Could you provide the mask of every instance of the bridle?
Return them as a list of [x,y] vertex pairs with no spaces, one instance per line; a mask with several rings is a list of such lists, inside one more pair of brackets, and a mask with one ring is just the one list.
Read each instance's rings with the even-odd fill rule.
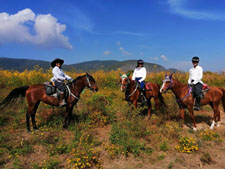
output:
[[[90,82],[89,76],[87,75],[86,74],[86,78],[88,85],[87,87],[86,85],[87,88],[93,91],[95,90],[92,86]],[[66,85],[67,88],[69,93],[69,97],[71,95],[72,96],[76,99],[79,100],[80,98],[81,97],[77,96],[71,92],[71,91],[68,85]],[[74,83],[71,84],[74,85]]]
[[163,85],[167,82],[169,81],[170,83],[167,87],[165,91],[164,90],[164,94],[166,92],[173,87],[173,80],[168,78],[165,78],[163,81]]
[[[129,89],[126,87],[128,87],[131,81],[130,80],[128,77],[120,77],[123,79],[121,80],[128,79],[126,84],[123,84],[123,80],[121,86],[123,86],[127,92]],[[138,89],[138,85],[136,82],[136,86],[132,93],[125,97],[127,97],[128,98],[134,94],[137,90]]]
[[[128,89],[127,88],[130,83],[130,79],[127,77],[123,78],[122,76],[122,82],[121,86],[123,86],[127,91]],[[127,78],[128,79],[126,84],[123,84],[123,80]]]

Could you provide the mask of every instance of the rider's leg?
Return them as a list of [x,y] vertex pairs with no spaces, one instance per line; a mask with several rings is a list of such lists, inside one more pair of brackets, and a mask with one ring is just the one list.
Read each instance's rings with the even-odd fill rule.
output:
[[195,86],[195,93],[196,97],[194,98],[196,98],[195,103],[194,110],[200,110],[200,106],[201,98],[202,92],[201,94],[202,90],[201,92],[202,88],[202,84],[201,83],[197,83]]
[[65,92],[66,88],[64,83],[59,82],[55,82],[56,87],[61,91],[60,94],[59,102],[59,106],[61,107],[67,104],[65,100]]

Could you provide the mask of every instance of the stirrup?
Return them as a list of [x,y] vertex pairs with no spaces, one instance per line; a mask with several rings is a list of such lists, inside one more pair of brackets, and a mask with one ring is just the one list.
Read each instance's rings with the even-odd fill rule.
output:
[[194,110],[199,111],[200,111],[200,107],[195,105],[193,108]]
[[66,104],[65,100],[61,100],[63,101],[59,103],[59,106],[62,107],[66,105],[67,103]]

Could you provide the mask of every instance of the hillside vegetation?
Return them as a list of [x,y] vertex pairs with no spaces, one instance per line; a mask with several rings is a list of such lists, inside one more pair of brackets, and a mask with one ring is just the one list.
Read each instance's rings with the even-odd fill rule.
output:
[[[215,130],[209,130],[212,114],[210,107],[206,106],[199,112],[195,112],[196,121],[199,130],[195,132],[190,128],[191,122],[188,112],[185,113],[185,118],[184,127],[180,127],[182,122],[179,119],[179,110],[173,94],[169,92],[163,96],[167,105],[166,109],[159,111],[153,110],[153,114],[150,120],[145,120],[146,114],[146,107],[142,107],[135,109],[124,100],[124,93],[120,92],[119,73],[124,73],[118,69],[113,71],[107,72],[101,70],[91,73],[98,85],[99,91],[94,93],[87,89],[81,94],[81,98],[73,111],[73,121],[68,129],[63,129],[64,116],[65,108],[54,107],[41,103],[37,113],[37,125],[39,129],[28,134],[26,130],[25,117],[27,107],[26,103],[26,99],[22,99],[15,104],[10,106],[3,110],[0,110],[0,168],[9,169],[32,169],[85,168],[123,169],[171,168],[224,168],[225,158],[225,115],[221,108],[221,115],[222,123],[220,128],[215,127]],[[33,70],[20,72],[16,71],[0,70],[0,102],[7,96],[12,89],[20,86],[41,83],[48,81],[52,77],[51,70],[44,70],[36,66]],[[225,74],[205,72],[203,81],[209,85],[225,87]],[[155,73],[148,73],[147,80],[161,85],[162,81],[165,76],[165,72]],[[188,73],[175,73],[174,77],[184,83],[186,83],[188,78]],[[85,73],[69,72],[65,72],[69,75],[74,78]]]

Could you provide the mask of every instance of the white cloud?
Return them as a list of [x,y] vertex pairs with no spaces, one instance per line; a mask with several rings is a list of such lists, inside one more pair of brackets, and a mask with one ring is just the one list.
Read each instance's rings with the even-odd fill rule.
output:
[[164,61],[168,61],[168,59],[165,55],[161,55],[160,58]]
[[136,32],[122,31],[115,31],[117,32],[113,32],[113,34],[118,34],[125,35],[138,36],[148,36],[151,34],[145,33]]
[[221,14],[219,14],[203,11],[198,11],[190,9],[189,9],[185,6],[188,1],[186,0],[167,0],[168,3],[170,7],[172,13],[178,14],[185,17],[193,19],[201,19],[218,20],[225,20],[224,16],[221,16]]
[[105,51],[104,54],[106,56],[111,54],[111,52],[109,51]]
[[120,46],[121,44],[121,42],[119,41],[115,43],[117,44],[115,45]]
[[125,48],[120,47],[119,49],[123,54],[128,56],[133,55],[124,49]]
[[156,60],[160,59],[156,56],[157,57],[150,57],[151,60]]
[[68,38],[62,34],[66,29],[66,25],[58,23],[56,18],[51,15],[51,14],[44,15],[38,14],[40,15],[35,15],[35,14],[31,9],[27,8],[26,9],[19,11],[15,14],[10,15],[10,14],[3,12],[5,13],[0,13],[0,44],[2,44],[10,42],[25,43],[29,43],[46,48],[53,48],[58,47],[63,48],[67,48],[71,49],[72,47],[68,40]]
[[171,69],[172,68],[175,68],[179,70],[186,71],[188,71],[192,66],[193,68],[191,61],[176,61],[170,64]]

